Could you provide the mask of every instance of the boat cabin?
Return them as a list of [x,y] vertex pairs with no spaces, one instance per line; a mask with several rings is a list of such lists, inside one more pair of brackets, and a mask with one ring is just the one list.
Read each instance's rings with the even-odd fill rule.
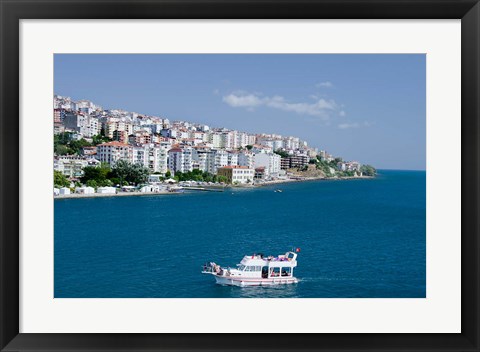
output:
[[285,277],[283,278],[293,277],[293,270],[297,264],[296,260],[297,254],[293,252],[288,252],[284,255],[280,255],[276,257],[271,256],[265,257],[261,254],[255,254],[251,256],[245,256],[242,260],[240,264],[238,264],[236,269],[230,269],[230,276],[240,276],[248,278],[277,278]]

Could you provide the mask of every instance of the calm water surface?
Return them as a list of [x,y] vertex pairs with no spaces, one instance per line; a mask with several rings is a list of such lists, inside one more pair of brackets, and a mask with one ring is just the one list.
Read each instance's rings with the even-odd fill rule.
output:
[[[365,180],[317,181],[271,186],[247,190],[237,189],[219,193],[200,192],[177,195],[55,200],[54,269],[55,297],[111,298],[116,297],[147,298],[156,297],[163,298],[194,297],[198,298],[271,297],[426,297],[426,185],[425,172],[407,171],[381,171],[377,179]],[[234,266],[246,254],[261,253],[278,255],[293,247],[301,247],[295,274],[300,280],[298,284],[274,287],[225,287],[215,284],[212,277],[200,274],[202,263],[212,260],[224,266]],[[274,193],[279,187],[283,193]]]

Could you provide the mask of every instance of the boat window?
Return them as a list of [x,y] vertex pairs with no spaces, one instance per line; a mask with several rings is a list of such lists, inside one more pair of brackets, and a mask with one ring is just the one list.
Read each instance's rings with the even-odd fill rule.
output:
[[276,277],[280,276],[280,268],[278,267],[274,267],[276,268],[271,268],[270,272],[270,276],[272,277]]
[[289,267],[284,267],[283,269],[282,267],[281,276],[291,276],[291,268]]
[[239,267],[238,265],[238,270],[243,271],[244,271],[245,267],[245,265],[240,265]]

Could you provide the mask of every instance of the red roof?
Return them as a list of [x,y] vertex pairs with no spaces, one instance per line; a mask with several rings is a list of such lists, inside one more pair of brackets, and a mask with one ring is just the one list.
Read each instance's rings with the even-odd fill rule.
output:
[[169,154],[171,152],[180,152],[184,151],[180,148],[173,148],[169,150]]
[[100,146],[110,146],[127,147],[128,145],[129,144],[122,143],[118,141],[113,141],[105,143],[104,143],[97,145]]

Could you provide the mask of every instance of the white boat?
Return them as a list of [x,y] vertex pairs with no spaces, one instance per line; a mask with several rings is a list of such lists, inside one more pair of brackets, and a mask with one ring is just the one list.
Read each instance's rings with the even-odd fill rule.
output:
[[298,283],[298,279],[293,276],[294,269],[297,265],[297,253],[292,251],[276,257],[273,256],[265,257],[261,254],[248,255],[243,258],[236,268],[222,267],[213,262],[208,263],[203,266],[202,273],[212,275],[215,279],[217,284],[236,286],[263,286]]

